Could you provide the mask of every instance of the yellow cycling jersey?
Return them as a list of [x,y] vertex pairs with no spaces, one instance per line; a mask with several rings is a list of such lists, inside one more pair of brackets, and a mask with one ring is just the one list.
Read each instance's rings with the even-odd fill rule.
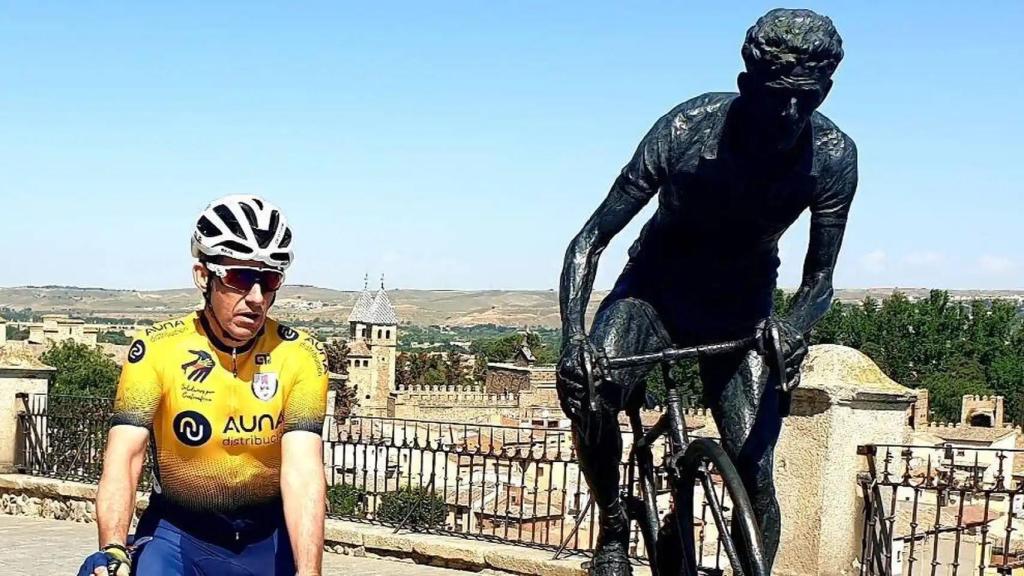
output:
[[185,317],[157,324],[139,333],[131,345],[119,382],[112,425],[130,425],[149,428],[155,480],[154,489],[170,503],[198,512],[229,513],[274,502],[280,495],[281,438],[285,433],[300,430],[321,434],[325,413],[328,376],[326,359],[321,344],[310,336],[268,318],[262,332],[244,347],[233,349],[220,343],[209,329],[203,313],[193,313]]

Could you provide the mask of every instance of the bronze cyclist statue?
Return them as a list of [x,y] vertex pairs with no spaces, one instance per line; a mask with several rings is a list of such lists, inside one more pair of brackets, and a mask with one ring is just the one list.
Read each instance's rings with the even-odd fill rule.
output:
[[[857,181],[857,152],[853,141],[817,110],[832,88],[832,76],[843,56],[842,41],[831,20],[812,11],[779,9],[766,13],[748,31],[741,50],[746,70],[738,75],[739,93],[706,93],[676,106],[653,125],[603,201],[567,248],[560,284],[563,349],[558,371],[558,388],[563,408],[572,420],[581,464],[599,511],[600,529],[591,575],[619,576],[631,573],[626,555],[629,524],[619,491],[622,444],[617,423],[617,412],[643,403],[643,384],[650,365],[612,369],[591,390],[586,366],[597,366],[601,357],[619,357],[756,336],[757,344],[739,351],[699,359],[705,402],[715,417],[723,445],[743,480],[760,527],[769,569],[778,545],[781,522],[772,474],[773,452],[807,346],[804,337],[829,309],[833,293],[832,279]],[[629,260],[587,333],[585,315],[600,255],[613,237],[656,195],[659,206],[629,251]],[[810,210],[810,235],[801,284],[785,317],[773,313],[772,301],[779,267],[778,240],[803,211]],[[784,376],[769,368],[763,352],[777,349],[785,360]]]

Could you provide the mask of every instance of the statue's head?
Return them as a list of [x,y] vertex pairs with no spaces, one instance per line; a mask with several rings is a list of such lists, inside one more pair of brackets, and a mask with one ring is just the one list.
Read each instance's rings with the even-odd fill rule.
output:
[[824,100],[832,86],[831,77],[843,56],[842,40],[830,19],[809,10],[795,9],[774,9],[763,16],[748,30],[742,50],[746,71],[739,74],[738,83],[740,92],[752,113],[751,118],[758,124],[759,138],[783,151],[792,147],[814,112]]

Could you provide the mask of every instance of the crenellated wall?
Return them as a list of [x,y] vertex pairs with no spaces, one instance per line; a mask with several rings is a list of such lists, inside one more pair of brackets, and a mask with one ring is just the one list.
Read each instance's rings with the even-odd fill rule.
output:
[[483,387],[471,385],[463,386],[445,385],[447,386],[408,386],[391,393],[388,404],[388,416],[396,418],[458,422],[483,423],[499,423],[504,419],[519,419],[523,417],[522,396],[510,393],[500,394],[491,394],[483,391]]

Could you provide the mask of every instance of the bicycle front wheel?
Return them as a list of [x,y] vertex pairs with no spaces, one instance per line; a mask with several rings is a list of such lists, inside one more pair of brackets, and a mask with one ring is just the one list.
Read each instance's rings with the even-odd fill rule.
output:
[[[696,575],[699,562],[694,540],[694,488],[700,485],[718,532],[722,547],[736,576],[768,576],[761,535],[748,494],[734,465],[721,446],[704,437],[693,440],[678,463],[678,480],[674,487],[675,511],[667,516],[659,538],[659,576],[685,576]],[[732,504],[732,523],[728,522],[721,494],[723,488]],[[720,478],[721,485],[715,482],[714,477]]]

